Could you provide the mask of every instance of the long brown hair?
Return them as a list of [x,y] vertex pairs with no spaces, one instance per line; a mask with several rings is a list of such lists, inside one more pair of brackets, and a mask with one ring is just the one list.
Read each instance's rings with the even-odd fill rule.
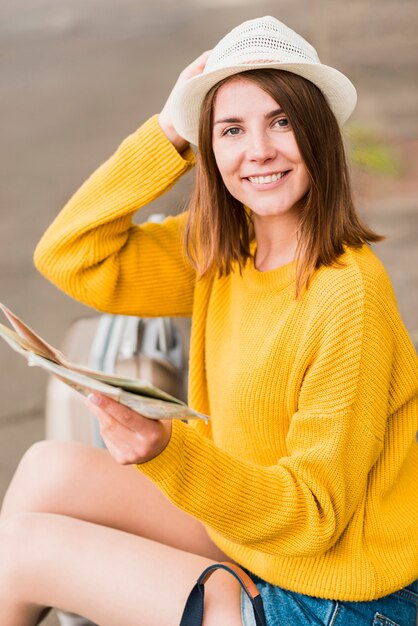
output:
[[[281,105],[288,117],[310,180],[310,187],[302,203],[297,249],[296,294],[300,295],[316,268],[337,264],[345,246],[360,247],[366,242],[374,242],[383,239],[362,223],[355,209],[341,132],[335,117],[321,91],[311,82],[290,72],[271,69],[259,69],[242,72],[239,76],[255,83]],[[228,275],[236,262],[241,272],[251,254],[250,245],[253,234],[251,216],[242,204],[231,195],[224,185],[216,163],[212,147],[213,113],[217,91],[226,81],[235,79],[236,75],[220,82],[209,91],[202,106],[200,118],[195,189],[189,205],[189,214],[185,232],[186,251],[200,277],[215,269],[222,275]]]

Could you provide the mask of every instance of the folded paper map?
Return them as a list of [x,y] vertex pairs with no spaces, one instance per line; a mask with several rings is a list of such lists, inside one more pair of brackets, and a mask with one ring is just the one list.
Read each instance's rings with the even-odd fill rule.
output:
[[45,341],[5,306],[0,303],[0,308],[10,323],[13,329],[0,324],[0,335],[11,348],[26,358],[28,365],[41,367],[83,395],[98,392],[111,397],[149,418],[154,419],[201,419],[208,420],[208,417],[195,411],[179,400],[145,381],[132,379],[111,375],[69,362],[61,352],[50,345]]

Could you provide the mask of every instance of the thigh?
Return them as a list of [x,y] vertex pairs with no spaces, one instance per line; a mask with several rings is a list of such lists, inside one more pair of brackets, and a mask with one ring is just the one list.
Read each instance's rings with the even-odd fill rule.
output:
[[[43,606],[54,606],[83,615],[102,626],[172,626],[179,623],[187,597],[200,572],[214,561],[121,531],[64,516],[41,513],[30,513],[12,516],[0,523],[0,580],[4,580],[7,572],[8,587],[6,597],[2,597],[6,585],[0,585],[0,602],[3,610],[0,622],[11,626],[31,623]],[[218,626],[222,624],[241,626],[239,598],[240,588],[232,576],[219,571],[207,582],[204,626]],[[23,621],[18,614],[26,616]],[[25,550],[20,549],[24,541]]]
[[225,560],[226,556],[211,541],[201,523],[169,502],[156,486],[139,472],[135,467],[118,465],[107,451],[79,444],[55,442],[41,442],[33,446],[22,459],[5,499],[2,512],[3,517],[19,512],[48,512],[67,516],[118,529],[216,560]]

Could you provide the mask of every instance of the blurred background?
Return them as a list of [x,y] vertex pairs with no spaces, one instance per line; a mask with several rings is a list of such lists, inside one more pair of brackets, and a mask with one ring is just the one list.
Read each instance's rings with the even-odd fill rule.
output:
[[[359,102],[355,113],[345,132],[359,208],[368,223],[388,239],[374,248],[386,265],[393,282],[405,324],[416,342],[418,333],[418,1],[414,0],[175,0],[2,0],[0,7],[0,73],[2,92],[0,100],[1,160],[0,299],[52,343],[59,345],[70,322],[78,317],[94,314],[47,283],[34,269],[31,258],[37,240],[64,203],[89,174],[112,153],[123,138],[161,108],[180,70],[204,50],[212,47],[227,31],[242,21],[266,14],[274,15],[307,38],[317,49],[322,61],[337,67],[351,78],[358,90]],[[0,344],[0,501],[21,453],[33,442],[43,437],[44,396],[47,379],[43,371],[28,371],[25,361]],[[173,212],[184,207],[193,178],[190,173],[184,182],[147,211]]]

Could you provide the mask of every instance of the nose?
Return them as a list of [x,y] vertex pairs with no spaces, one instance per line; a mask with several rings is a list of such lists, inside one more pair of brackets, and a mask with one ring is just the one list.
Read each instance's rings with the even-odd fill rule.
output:
[[248,159],[255,162],[265,162],[273,159],[276,155],[276,146],[266,132],[259,131],[261,132],[255,132],[248,136],[247,153]]

